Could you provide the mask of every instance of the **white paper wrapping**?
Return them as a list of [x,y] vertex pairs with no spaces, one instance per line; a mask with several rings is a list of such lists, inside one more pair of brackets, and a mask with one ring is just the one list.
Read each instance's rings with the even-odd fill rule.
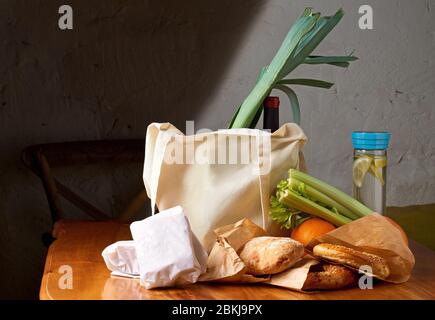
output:
[[103,250],[102,255],[108,269],[112,271],[112,275],[125,276],[136,276],[140,274],[139,267],[136,255],[136,250],[134,241],[119,241],[110,245]]
[[140,271],[140,281],[147,289],[172,286],[193,283],[197,281],[200,275],[206,271],[207,253],[193,233],[181,207],[178,206],[159,213],[143,220],[132,223],[130,227],[136,249],[137,259]]

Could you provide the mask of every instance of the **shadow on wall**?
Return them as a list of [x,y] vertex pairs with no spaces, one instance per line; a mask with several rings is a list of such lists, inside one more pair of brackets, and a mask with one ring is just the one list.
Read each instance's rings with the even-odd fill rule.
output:
[[[20,164],[20,153],[23,148],[32,144],[64,141],[127,138],[144,138],[146,124],[155,121],[169,121],[180,128],[184,128],[184,121],[195,119],[218,83],[250,24],[261,9],[263,1],[238,2],[229,0],[213,1],[194,0],[188,1],[132,1],[117,0],[95,1],[71,1],[74,12],[74,31],[60,31],[57,26],[58,10],[63,1],[27,1],[9,0],[0,2],[0,37],[5,45],[0,52],[0,124],[2,130],[0,160],[0,293],[1,298],[37,298],[45,251],[40,241],[40,235],[51,227],[47,202],[40,181]],[[119,201],[128,199],[143,189],[141,166],[136,166],[116,175],[93,169],[63,172],[64,183],[80,193],[94,196],[93,202],[108,210],[124,206]]]

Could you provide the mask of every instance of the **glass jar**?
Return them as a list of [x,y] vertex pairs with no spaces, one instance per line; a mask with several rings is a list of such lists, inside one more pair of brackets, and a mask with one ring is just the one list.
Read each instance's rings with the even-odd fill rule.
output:
[[386,203],[387,167],[387,150],[391,134],[387,132],[352,132],[352,141],[354,150],[352,171],[353,183],[353,197],[355,198],[374,211],[381,214],[385,214]]

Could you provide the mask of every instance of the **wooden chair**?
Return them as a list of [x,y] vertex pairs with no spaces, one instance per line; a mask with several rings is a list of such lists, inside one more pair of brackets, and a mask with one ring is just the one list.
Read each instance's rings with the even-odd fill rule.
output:
[[[108,215],[74,192],[58,180],[53,174],[51,169],[57,167],[63,167],[75,165],[107,164],[122,164],[138,162],[139,163],[143,162],[144,156],[144,148],[145,142],[141,139],[131,139],[129,140],[78,141],[76,142],[67,142],[35,145],[27,147],[22,154],[22,159],[25,165],[35,173],[41,179],[47,198],[51,214],[53,224],[63,218],[64,210],[61,205],[60,197],[63,197],[91,218],[97,221],[111,219]],[[146,196],[145,192],[141,192],[119,216],[121,220],[127,220],[146,200]],[[50,233],[43,233],[42,240],[47,247],[55,240]]]

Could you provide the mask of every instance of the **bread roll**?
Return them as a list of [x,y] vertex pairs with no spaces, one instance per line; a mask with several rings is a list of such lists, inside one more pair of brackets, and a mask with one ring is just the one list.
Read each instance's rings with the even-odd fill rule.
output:
[[354,272],[350,270],[343,266],[327,264],[319,264],[311,267],[304,284],[302,290],[333,290],[340,289],[356,285],[357,281],[357,277]]
[[378,278],[384,279],[388,277],[390,273],[387,263],[383,258],[373,254],[364,252],[361,252],[344,246],[325,243],[316,245],[313,249],[313,253],[314,255],[325,259],[330,261],[343,264],[359,269],[361,266],[366,265],[371,267],[374,275],[380,277]]
[[288,268],[300,259],[304,253],[304,248],[302,244],[290,238],[280,237],[256,237],[247,242],[238,254],[248,269],[248,273],[255,275],[265,275],[278,273]]

